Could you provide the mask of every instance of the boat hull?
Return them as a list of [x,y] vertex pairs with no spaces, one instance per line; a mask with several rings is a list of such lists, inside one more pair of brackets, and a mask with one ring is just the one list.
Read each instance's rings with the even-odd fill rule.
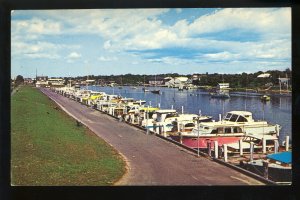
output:
[[[292,182],[292,169],[288,167],[284,168],[285,167],[277,167],[269,166],[268,169],[268,178],[273,181],[278,182]],[[249,163],[241,163],[240,166],[241,167],[247,170],[257,174],[261,176],[264,176],[264,172],[265,170],[261,160],[257,160],[259,161],[255,161],[255,163],[247,162]]]
[[174,140],[183,144],[191,148],[198,148],[202,149],[207,148],[207,144],[209,140],[211,143],[211,148],[214,148],[214,141],[218,141],[218,146],[222,146],[224,144],[229,144],[238,142],[238,141],[244,137],[240,136],[235,136],[221,137],[217,136],[209,137],[199,137],[199,143],[198,141],[198,137],[189,137],[183,136],[171,135],[170,137]]

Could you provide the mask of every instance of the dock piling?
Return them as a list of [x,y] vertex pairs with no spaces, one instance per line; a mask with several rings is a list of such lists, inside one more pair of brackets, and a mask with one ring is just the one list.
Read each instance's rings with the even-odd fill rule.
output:
[[278,149],[279,145],[278,140],[274,140],[274,153],[278,153]]
[[289,149],[289,136],[286,136],[285,141],[285,151],[288,151]]
[[250,161],[253,161],[253,149],[254,151],[253,144],[255,143],[251,142],[250,143]]
[[228,157],[227,152],[228,154],[227,149],[227,144],[225,144],[223,145],[224,153],[224,161],[227,162],[228,162]]
[[211,157],[211,142],[209,139],[207,142],[207,151],[209,156]]
[[267,161],[263,161],[264,173],[264,178],[268,179],[268,162]]
[[217,160],[218,156],[218,141],[214,141],[214,152],[215,152],[214,156]]
[[243,139],[239,140],[239,144],[240,156],[243,156],[243,140],[241,140]]
[[266,154],[266,140],[263,136],[262,141],[262,148],[263,154]]

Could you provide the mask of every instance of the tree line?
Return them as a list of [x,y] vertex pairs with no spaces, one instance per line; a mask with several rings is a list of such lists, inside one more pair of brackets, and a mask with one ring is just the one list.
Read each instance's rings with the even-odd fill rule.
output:
[[[194,80],[193,83],[194,85],[205,86],[210,86],[215,87],[219,83],[229,83],[231,88],[252,88],[271,85],[278,85],[279,83],[278,77],[284,78],[286,77],[290,78],[289,85],[292,85],[292,71],[288,68],[283,71],[275,70],[271,70],[264,72],[260,71],[253,73],[231,74],[222,74],[216,73],[210,74],[206,73],[202,74],[198,74],[201,80]],[[128,73],[123,75],[94,75],[71,77],[64,77],[66,84],[69,79],[76,81],[90,79],[95,80],[97,84],[102,84],[113,82],[124,85],[141,85],[149,83],[149,80],[153,80],[156,78],[157,80],[162,79],[168,77],[176,77],[183,76],[187,77],[191,79],[193,74],[184,75],[176,73],[171,73],[151,75],[140,75],[132,74]],[[24,82],[24,76],[18,75],[15,81],[15,85],[18,85]],[[271,77],[265,78],[258,78],[257,76],[264,73],[269,73]]]
[[[211,87],[217,86],[218,83],[229,83],[231,88],[252,88],[271,85],[278,85],[279,82],[278,78],[286,78],[286,77],[290,78],[289,83],[291,86],[292,82],[292,71],[288,68],[283,71],[275,70],[271,70],[264,72],[260,71],[253,73],[231,74],[221,74],[217,73],[211,74],[206,73],[204,74],[198,74],[201,80],[194,80],[193,84],[201,86],[213,86]],[[176,77],[183,76],[187,77],[191,79],[193,75],[192,74],[184,75],[176,73],[172,73],[151,75],[137,75],[128,73],[124,75],[101,75],[96,76],[94,75],[84,76],[80,76],[71,79],[76,80],[82,80],[91,79],[96,80],[97,83],[107,83],[112,81],[118,84],[141,85],[145,83],[148,84],[149,80],[160,79],[167,77]],[[265,73],[269,73],[271,77],[265,78],[258,78],[258,74],[259,75]]]

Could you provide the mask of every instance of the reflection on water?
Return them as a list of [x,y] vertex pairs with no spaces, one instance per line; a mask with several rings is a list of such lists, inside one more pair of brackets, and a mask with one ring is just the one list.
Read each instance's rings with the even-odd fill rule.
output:
[[[280,97],[276,96],[272,97],[270,101],[266,102],[262,102],[258,96],[254,97],[248,96],[233,96],[229,99],[224,99],[210,98],[209,93],[202,90],[189,90],[179,91],[175,88],[160,88],[161,92],[160,95],[149,92],[144,93],[141,86],[134,90],[133,88],[124,86],[121,90],[117,87],[107,87],[89,86],[89,89],[98,91],[102,91],[111,94],[116,94],[124,97],[133,98],[137,100],[146,100],[148,105],[157,106],[160,104],[160,108],[169,109],[173,108],[182,113],[182,105],[184,108],[184,113],[191,113],[198,114],[200,110],[203,115],[211,115],[215,120],[219,120],[219,113],[223,116],[226,112],[234,110],[246,110],[252,112],[254,120],[266,120],[270,123],[276,123],[281,125],[282,127],[280,135],[280,142],[284,140],[285,136],[289,135],[291,140],[291,112],[292,106],[291,97]],[[153,87],[146,88],[150,90],[156,89]]]

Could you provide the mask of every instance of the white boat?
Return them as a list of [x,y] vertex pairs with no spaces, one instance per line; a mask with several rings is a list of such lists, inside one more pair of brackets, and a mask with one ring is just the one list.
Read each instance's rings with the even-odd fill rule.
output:
[[[158,127],[162,127],[164,128],[164,132],[168,132],[172,131],[174,124],[173,122],[178,121],[195,120],[200,117],[198,116],[200,115],[192,114],[178,114],[176,110],[170,109],[159,109],[161,110],[157,110],[154,114],[153,120],[149,122],[149,120],[147,126],[151,131],[158,132]],[[204,118],[207,119],[209,118]]]
[[274,124],[270,124],[266,121],[255,121],[252,116],[252,113],[247,111],[229,111],[231,112],[227,112],[224,118],[221,122],[221,123],[232,124],[236,124],[241,125],[241,126],[246,134],[247,135],[252,136],[275,135],[279,136],[279,131],[280,133],[281,126],[277,124],[273,125]]
[[144,87],[143,88],[142,90],[145,92],[149,92],[151,90],[149,90]]
[[191,148],[197,148],[201,149],[206,148],[209,140],[211,143],[211,148],[215,147],[214,146],[214,141],[218,141],[218,145],[228,144],[237,142],[245,136],[245,134],[240,126],[240,125],[229,124],[225,124],[220,122],[201,122],[195,125],[191,130],[178,128],[178,132],[174,132],[170,133],[170,137],[174,140],[183,144]]
[[245,111],[232,111],[227,113],[223,120],[208,122],[200,122],[199,126],[195,126],[191,131],[183,131],[179,130],[171,134],[171,138],[188,146],[192,148],[206,148],[206,140],[217,141],[219,142],[219,145],[226,144],[232,144],[236,143],[240,140],[250,136],[253,138],[260,138],[268,136],[277,139],[279,135],[280,127],[278,124],[274,125],[269,124],[265,121],[254,121],[252,117],[252,113]]

